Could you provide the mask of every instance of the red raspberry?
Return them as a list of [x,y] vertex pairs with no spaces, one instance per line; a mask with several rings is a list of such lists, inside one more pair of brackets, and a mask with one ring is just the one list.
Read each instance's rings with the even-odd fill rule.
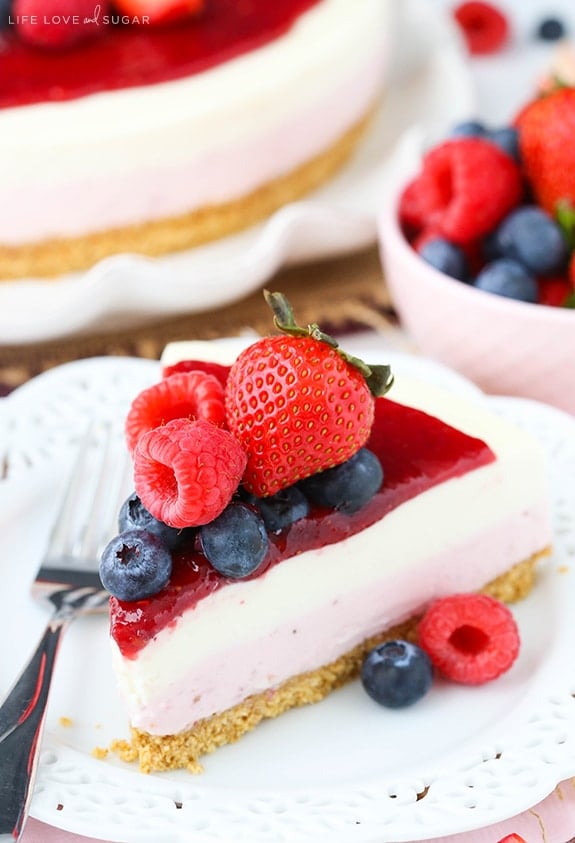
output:
[[426,207],[426,226],[440,230],[447,239],[459,244],[463,244],[481,237],[493,230],[498,224],[519,202],[522,196],[522,181],[520,169],[511,157],[490,141],[476,137],[462,137],[445,141],[432,149],[424,157],[422,171],[418,180],[419,202]]
[[400,197],[398,213],[400,223],[408,238],[426,227],[427,214],[434,208],[428,208],[426,202],[426,197],[421,187],[419,178],[416,178],[407,184]]
[[572,291],[572,287],[567,279],[562,277],[546,277],[537,279],[538,289],[538,303],[554,307],[561,307],[564,305]]
[[513,616],[508,608],[498,600],[483,594],[458,594],[436,600],[426,612],[419,625],[418,633],[420,646],[427,652],[435,666],[448,678],[464,684],[480,684],[496,678],[509,669],[518,655],[520,642],[518,630]]
[[139,438],[134,457],[134,481],[135,489],[145,508],[155,517],[172,527],[179,528],[202,525],[215,519],[227,506],[238,486],[246,465],[246,456],[239,443],[228,431],[202,419],[193,421],[180,417],[145,433]]
[[213,362],[194,360],[182,360],[177,363],[165,367],[162,372],[162,377],[166,378],[178,373],[194,371],[203,371],[204,373],[212,375],[217,378],[224,388],[230,367]]
[[33,46],[51,49],[60,49],[75,45],[91,37],[101,34],[105,28],[101,23],[103,16],[109,12],[109,3],[101,0],[97,4],[100,8],[100,26],[94,21],[95,5],[94,0],[14,0],[12,12],[17,24],[17,30],[20,37]]
[[133,452],[140,436],[148,431],[177,418],[203,419],[219,426],[225,426],[225,415],[224,392],[222,385],[214,376],[197,370],[191,372],[176,374],[142,391],[133,401],[127,416],[125,426],[126,439],[129,450]]
[[453,15],[464,36],[469,52],[475,55],[490,54],[499,51],[505,44],[509,37],[509,26],[507,18],[499,9],[489,3],[478,0],[471,0],[460,4],[453,10]]

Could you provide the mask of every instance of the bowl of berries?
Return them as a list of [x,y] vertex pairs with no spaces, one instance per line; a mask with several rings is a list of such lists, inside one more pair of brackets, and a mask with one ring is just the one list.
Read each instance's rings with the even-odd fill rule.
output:
[[378,221],[381,253],[386,281],[401,323],[420,351],[454,368],[488,392],[533,398],[575,414],[575,147],[572,140],[575,129],[575,88],[559,88],[536,98],[522,109],[510,126],[491,128],[476,120],[460,124],[439,141],[426,145],[416,129],[404,138],[398,150]]

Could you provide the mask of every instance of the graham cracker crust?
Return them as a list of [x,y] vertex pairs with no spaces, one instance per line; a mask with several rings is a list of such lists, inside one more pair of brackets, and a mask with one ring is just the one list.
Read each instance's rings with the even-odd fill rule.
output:
[[[358,676],[363,659],[369,650],[386,640],[399,639],[417,641],[418,616],[366,640],[333,662],[313,671],[293,677],[278,687],[249,697],[236,706],[198,722],[189,730],[175,735],[157,736],[131,728],[131,742],[115,741],[110,748],[128,762],[139,761],[140,770],[145,773],[164,771],[175,769],[186,769],[192,773],[200,773],[203,769],[198,759],[223,745],[235,742],[266,718],[273,718],[292,708],[318,702],[330,693]],[[534,585],[536,562],[551,552],[549,547],[512,567],[512,568],[486,585],[481,591],[508,604],[526,597]]]
[[13,247],[0,244],[0,281],[31,277],[52,278],[66,273],[88,269],[103,258],[120,253],[136,253],[151,257],[181,251],[221,238],[249,227],[262,220],[284,205],[296,200],[320,186],[334,175],[349,159],[366,130],[376,108],[370,107],[369,111],[330,146],[292,171],[265,184],[247,196],[226,203],[204,207],[181,215],[93,233],[80,237],[55,239]]

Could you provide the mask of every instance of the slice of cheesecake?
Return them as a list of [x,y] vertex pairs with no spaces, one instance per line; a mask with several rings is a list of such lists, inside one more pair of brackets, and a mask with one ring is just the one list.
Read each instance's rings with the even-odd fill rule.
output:
[[[454,593],[483,590],[508,603],[526,595],[533,584],[535,561],[550,550],[551,539],[543,455],[533,438],[475,403],[403,376],[393,387],[392,398],[375,398],[375,416],[367,446],[381,462],[384,479],[378,493],[351,515],[312,504],[309,512],[286,529],[270,534],[265,562],[247,579],[235,580],[215,572],[192,535],[174,550],[172,575],[165,589],[149,599],[134,602],[111,599],[111,631],[114,667],[132,726],[132,749],[144,771],[184,768],[196,771],[200,756],[237,739],[262,721],[293,707],[321,700],[331,691],[357,675],[366,652],[383,639],[413,636],[418,618],[433,599]],[[215,359],[211,344],[186,343],[167,347],[163,360],[164,370],[184,360]],[[217,362],[230,363],[217,346]]]

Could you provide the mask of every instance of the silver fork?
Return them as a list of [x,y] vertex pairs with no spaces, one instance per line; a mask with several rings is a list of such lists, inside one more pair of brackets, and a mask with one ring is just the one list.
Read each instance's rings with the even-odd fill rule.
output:
[[0,707],[0,835],[0,839],[19,839],[28,814],[52,675],[62,634],[73,619],[84,613],[106,610],[108,595],[101,584],[98,572],[99,557],[104,546],[117,530],[115,524],[120,504],[130,491],[130,460],[119,433],[108,425],[90,427],[81,442],[68,486],[45,553],[32,587],[32,594],[49,605],[52,615],[38,646]]

